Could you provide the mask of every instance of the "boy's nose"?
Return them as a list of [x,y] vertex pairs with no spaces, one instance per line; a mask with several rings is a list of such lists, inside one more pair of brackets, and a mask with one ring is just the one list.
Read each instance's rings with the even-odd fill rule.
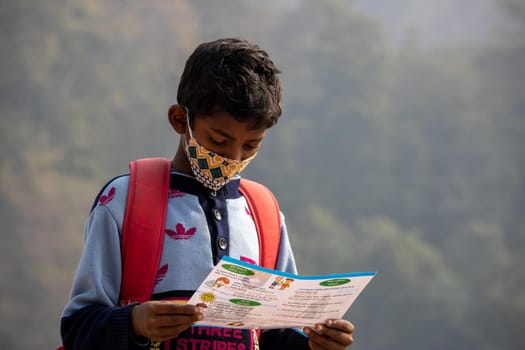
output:
[[234,160],[241,161],[242,159],[242,150],[238,149],[232,149],[228,150],[223,154],[222,155],[227,158]]

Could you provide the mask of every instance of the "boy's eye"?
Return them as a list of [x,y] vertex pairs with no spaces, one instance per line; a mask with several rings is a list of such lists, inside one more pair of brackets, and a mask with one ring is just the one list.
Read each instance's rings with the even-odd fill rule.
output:
[[227,141],[225,140],[218,140],[211,137],[209,138],[211,143],[216,146],[221,146],[225,145]]

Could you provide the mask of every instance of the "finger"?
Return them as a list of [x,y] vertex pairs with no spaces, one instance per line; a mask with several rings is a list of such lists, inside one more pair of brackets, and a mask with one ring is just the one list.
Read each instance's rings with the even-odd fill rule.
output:
[[309,338],[309,343],[311,348],[314,349],[321,349],[325,347],[322,343],[325,343],[324,337],[320,332],[321,330],[318,324],[316,326],[312,328],[310,327],[305,327],[303,330],[305,333]]
[[353,343],[353,334],[351,333],[343,332],[343,331],[332,328],[326,327],[327,326],[322,326],[320,327],[319,328],[319,332],[323,337],[329,339],[327,340],[343,345],[345,348]]
[[313,349],[327,349],[334,350],[338,349],[342,350],[347,348],[346,347],[351,344],[345,345],[335,341],[332,339],[324,335],[320,335],[314,332],[310,337],[309,340],[310,347]]
[[335,319],[333,320],[328,320],[324,323],[327,327],[337,329],[342,331],[346,333],[353,333],[355,329],[355,326],[350,322],[346,320],[342,319]]
[[152,319],[152,323],[154,327],[171,327],[175,326],[188,324],[190,325],[203,319],[203,315],[199,313],[194,315],[171,315],[167,314],[159,315]]
[[202,308],[201,306],[189,305],[182,305],[171,303],[159,303],[154,305],[154,313],[159,314],[171,315],[175,314],[180,315],[193,315],[201,312]]
[[309,336],[313,343],[326,348],[333,349],[337,348],[343,349],[345,348],[353,343],[353,338],[351,333],[346,333],[339,330],[327,327],[321,324],[316,324],[312,330],[311,328],[305,329],[305,333]]

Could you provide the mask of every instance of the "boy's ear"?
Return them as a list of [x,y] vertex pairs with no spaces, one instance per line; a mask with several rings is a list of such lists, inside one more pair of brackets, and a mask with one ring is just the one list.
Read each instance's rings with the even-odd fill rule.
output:
[[186,112],[184,108],[177,104],[170,106],[168,113],[168,119],[170,124],[175,131],[179,134],[185,134],[187,126],[187,121]]

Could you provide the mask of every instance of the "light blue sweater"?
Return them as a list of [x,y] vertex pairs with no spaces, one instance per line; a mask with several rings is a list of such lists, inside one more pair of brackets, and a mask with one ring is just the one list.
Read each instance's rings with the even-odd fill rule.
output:
[[[178,299],[187,300],[222,256],[227,255],[237,259],[258,263],[260,259],[256,228],[246,201],[238,190],[240,178],[235,178],[215,193],[204,188],[192,177],[172,171],[171,178],[163,249],[155,286],[153,299]],[[111,180],[99,194],[85,225],[84,234],[84,248],[73,284],[70,299],[63,312],[62,327],[63,340],[68,350],[88,348],[95,345],[110,349],[118,348],[127,349],[138,344],[127,344],[121,348],[120,344],[132,338],[129,327],[129,308],[118,306],[121,277],[121,257],[120,244],[129,178],[129,174]],[[216,334],[208,336],[202,331],[190,330],[183,336],[174,340],[179,348],[201,348],[196,345],[221,347],[225,345],[248,350],[252,345],[247,332],[243,340],[233,339],[223,339]],[[292,273],[297,273],[283,215],[281,214],[281,237],[276,269]],[[99,336],[104,333],[112,342],[121,339],[118,343],[106,346],[88,337]],[[234,345],[223,342],[236,341]],[[76,344],[87,344],[83,348]]]

